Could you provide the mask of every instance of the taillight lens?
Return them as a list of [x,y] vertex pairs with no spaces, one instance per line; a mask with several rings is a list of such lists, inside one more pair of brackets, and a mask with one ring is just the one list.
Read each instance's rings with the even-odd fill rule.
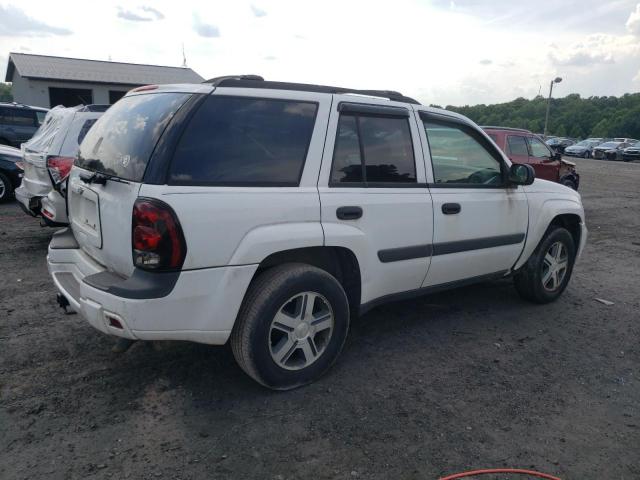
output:
[[47,168],[54,184],[57,185],[61,183],[68,177],[74,162],[74,157],[52,156],[47,158]]
[[181,226],[174,212],[168,204],[156,199],[138,198],[133,206],[132,225],[132,246],[133,262],[135,266],[143,269],[158,271],[177,270],[182,267],[186,254],[186,245]]

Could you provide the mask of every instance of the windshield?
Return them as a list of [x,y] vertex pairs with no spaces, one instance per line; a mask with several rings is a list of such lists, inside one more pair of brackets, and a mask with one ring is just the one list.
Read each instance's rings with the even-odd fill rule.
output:
[[593,142],[584,140],[586,141],[583,141],[579,142],[574,146],[580,146],[589,147],[594,144],[593,143]]
[[82,168],[119,177],[133,181],[141,181],[147,164],[157,141],[175,112],[184,104],[190,94],[178,93],[156,93],[125,97],[110,108],[87,133],[80,147],[76,164]]
[[620,142],[607,142],[597,146],[600,148],[615,148],[619,146],[620,144]]

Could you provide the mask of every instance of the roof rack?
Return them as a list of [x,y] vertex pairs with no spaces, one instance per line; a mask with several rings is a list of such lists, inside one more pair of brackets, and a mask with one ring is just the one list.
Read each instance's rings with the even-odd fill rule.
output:
[[254,75],[231,75],[212,78],[204,82],[216,87],[255,88],[299,91],[338,94],[355,94],[359,95],[386,98],[390,100],[420,105],[420,103],[414,99],[403,95],[400,92],[388,90],[363,90],[312,84],[295,83],[272,81],[265,81],[262,76]]
[[509,127],[495,126],[480,126],[480,128],[485,129],[489,129],[504,130],[521,132],[532,133],[531,131],[526,129],[520,128]]

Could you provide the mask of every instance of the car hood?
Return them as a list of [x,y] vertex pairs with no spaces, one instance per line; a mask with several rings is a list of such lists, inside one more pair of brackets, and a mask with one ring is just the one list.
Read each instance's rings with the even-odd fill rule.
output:
[[532,184],[524,187],[527,193],[547,193],[558,194],[577,202],[581,204],[581,196],[577,191],[558,183],[536,178]]

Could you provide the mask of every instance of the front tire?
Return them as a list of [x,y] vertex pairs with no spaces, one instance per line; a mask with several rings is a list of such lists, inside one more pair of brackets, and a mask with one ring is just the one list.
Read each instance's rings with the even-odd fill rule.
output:
[[583,154],[583,158],[587,159],[591,156],[589,151],[588,150]]
[[346,294],[338,281],[325,271],[309,265],[289,263],[271,268],[259,275],[249,287],[231,335],[231,347],[237,362],[246,373],[265,387],[278,390],[288,390],[313,382],[325,373],[338,357],[347,336],[349,325],[349,306]]
[[542,304],[554,301],[563,293],[570,279],[575,261],[576,248],[572,235],[563,227],[551,226],[522,269],[518,271],[514,277],[514,282],[516,289],[522,298],[533,302]]

